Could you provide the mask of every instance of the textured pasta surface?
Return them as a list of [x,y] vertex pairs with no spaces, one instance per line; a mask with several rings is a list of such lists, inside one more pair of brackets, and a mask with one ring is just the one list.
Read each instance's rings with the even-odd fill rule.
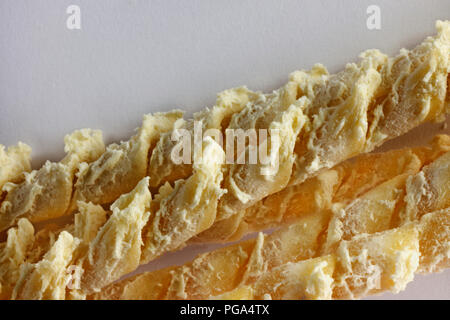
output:
[[[295,71],[284,86],[267,94],[240,87],[219,93],[215,106],[194,114],[193,119],[185,120],[181,111],[145,115],[141,126],[130,140],[104,147],[101,131],[86,129],[78,130],[65,137],[66,156],[59,162],[47,161],[41,169],[31,171],[29,160],[31,149],[22,143],[7,149],[0,145],[0,232],[6,231],[6,241],[0,244],[0,299],[338,299],[357,298],[384,291],[397,292],[404,289],[417,273],[437,272],[449,267],[450,247],[450,136],[436,136],[429,146],[400,149],[377,154],[368,153],[389,139],[395,138],[428,121],[442,121],[450,111],[449,77],[450,69],[450,22],[437,21],[437,34],[411,50],[402,49],[397,56],[389,57],[377,50],[362,52],[359,63],[349,63],[340,73],[330,74],[320,63],[308,71]],[[167,252],[177,250],[190,243],[227,242],[241,239],[244,234],[276,227],[271,235],[260,233],[256,238],[201,255],[189,263],[139,275],[117,282],[121,277]],[[173,156],[179,148],[176,137],[186,133],[195,139],[187,143],[195,150],[186,163],[175,162]],[[252,149],[265,145],[271,162],[238,162],[239,157],[251,158]],[[253,130],[258,134],[246,138],[242,147],[228,149],[228,143],[240,140],[227,132],[248,132]],[[50,223],[37,229],[37,223],[65,216],[73,220],[64,226]],[[204,134],[195,140],[199,128]]]

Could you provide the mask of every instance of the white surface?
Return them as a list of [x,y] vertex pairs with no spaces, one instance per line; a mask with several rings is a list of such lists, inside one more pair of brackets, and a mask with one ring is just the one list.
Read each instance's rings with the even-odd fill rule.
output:
[[[36,1],[0,0],[0,144],[11,145],[20,140],[33,146],[33,165],[38,168],[46,159],[57,160],[63,156],[63,136],[78,127],[102,128],[107,142],[127,139],[139,124],[143,113],[180,108],[192,112],[213,104],[218,91],[245,84],[251,88],[265,91],[274,89],[285,82],[289,73],[300,68],[309,68],[316,62],[324,63],[332,72],[340,70],[346,62],[355,61],[359,53],[365,49],[376,48],[393,55],[402,47],[411,47],[423,40],[426,35],[434,34],[434,22],[438,19],[450,19],[450,0],[437,1],[362,1],[358,0],[324,1],[260,1],[148,1],[86,0]],[[421,278],[398,296],[384,295],[383,298],[450,298],[450,272]],[[67,30],[66,25],[66,9],[71,3],[81,7],[82,30]],[[368,30],[366,26],[366,9],[372,3],[381,8],[381,30]],[[187,249],[155,264],[174,263],[192,257],[194,249]],[[431,132],[427,129],[417,132],[426,141]]]

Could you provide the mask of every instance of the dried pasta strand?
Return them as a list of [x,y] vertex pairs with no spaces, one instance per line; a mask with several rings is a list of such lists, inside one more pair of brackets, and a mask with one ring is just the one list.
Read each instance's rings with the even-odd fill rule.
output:
[[[448,248],[450,240],[450,209],[442,210],[426,214],[421,219],[396,228],[373,234],[356,236],[350,240],[342,240],[336,250],[331,253],[312,258],[296,259],[269,267],[270,261],[263,261],[264,271],[251,279],[244,277],[252,266],[254,254],[261,246],[261,242],[269,240],[261,234],[256,241],[248,241],[242,244],[212,252],[201,256],[191,263],[178,267],[172,267],[140,275],[110,286],[103,291],[90,297],[94,299],[276,299],[341,299],[358,298],[386,291],[398,292],[404,289],[418,271],[436,272],[449,267]],[[440,264],[438,269],[433,261],[438,259]],[[436,225],[440,225],[440,231],[433,230]],[[201,267],[210,268],[202,271]],[[227,266],[227,262],[233,265]]]
[[[220,199],[215,220],[227,219],[272,193],[279,191],[287,184],[297,184],[317,174],[321,169],[330,167],[357,154],[370,151],[384,141],[395,137],[426,121],[441,120],[449,110],[447,83],[449,68],[449,22],[437,21],[438,35],[427,39],[412,51],[402,50],[397,57],[389,58],[375,50],[364,52],[360,64],[348,64],[343,72],[330,76],[323,66],[317,65],[309,72],[299,71],[292,74],[288,83],[274,93],[265,95],[240,88],[227,91],[220,96],[215,107],[196,114],[193,119],[200,122],[203,129],[279,129],[284,143],[277,147],[272,146],[280,160],[279,167],[268,177],[264,174],[271,166],[259,164],[233,164],[225,168],[224,187],[228,192]],[[97,204],[112,202],[124,192],[129,192],[143,176],[142,172],[147,170],[152,188],[157,189],[166,182],[173,183],[178,179],[187,179],[192,173],[192,166],[172,164],[170,156],[174,148],[174,143],[170,138],[175,129],[193,130],[194,121],[176,121],[180,116],[175,112],[171,116],[163,115],[155,116],[151,123],[156,126],[163,123],[157,132],[148,133],[147,117],[140,132],[127,143],[112,146],[103,157],[93,164],[81,166],[73,199],[69,211],[73,211],[78,200],[91,201]],[[22,208],[0,215],[8,227],[17,215],[24,216]],[[147,145],[156,143],[150,158],[150,166],[142,159],[148,154]],[[64,215],[63,203],[60,208],[42,216]],[[14,209],[20,205],[9,199],[6,206]],[[29,203],[34,205],[33,200],[34,192],[28,192]],[[46,168],[52,175],[56,175],[50,168]],[[27,215],[41,216],[40,212]],[[244,154],[250,152],[247,144]],[[64,175],[59,181],[66,182]],[[164,117],[172,118],[165,122]],[[66,187],[72,190],[73,186]]]
[[[330,254],[297,262],[290,262],[276,267],[260,276],[252,283],[242,285],[231,291],[211,298],[216,299],[337,299],[360,298],[368,295],[389,291],[396,293],[404,289],[413,278],[419,264],[419,256],[424,248],[419,245],[421,223],[415,223],[379,233],[363,237],[357,237],[348,241],[342,241],[336,251]],[[432,216],[439,213],[430,213],[425,216]]]

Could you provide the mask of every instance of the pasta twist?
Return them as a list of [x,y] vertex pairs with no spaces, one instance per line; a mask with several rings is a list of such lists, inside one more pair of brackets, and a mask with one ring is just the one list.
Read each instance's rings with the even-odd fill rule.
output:
[[[412,239],[419,227],[406,230],[406,225],[416,225],[423,214],[448,208],[448,154],[444,139],[432,150],[419,148],[402,154],[409,165],[399,163],[385,176],[373,177],[371,189],[362,184],[349,185],[351,169],[342,166],[335,170],[326,170],[353,156],[371,151],[386,140],[396,137],[426,121],[441,121],[450,110],[450,97],[447,86],[450,63],[450,22],[437,22],[438,33],[411,51],[402,50],[397,57],[389,58],[375,49],[362,53],[360,63],[348,64],[342,72],[331,76],[322,65],[316,65],[310,72],[300,71],[293,73],[286,85],[270,94],[262,94],[243,88],[229,90],[220,95],[216,107],[195,114],[193,121],[183,121],[179,111],[146,116],[137,134],[128,141],[105,149],[99,132],[83,130],[68,138],[67,156],[59,163],[48,163],[41,169],[25,175],[25,181],[19,184],[6,183],[0,210],[0,230],[4,230],[19,221],[18,227],[9,230],[11,240],[21,234],[25,241],[14,247],[9,239],[2,247],[4,258],[12,254],[14,259],[2,259],[5,273],[16,270],[8,283],[2,282],[2,294],[15,298],[66,299],[67,268],[74,265],[84,270],[80,289],[69,291],[69,297],[80,298],[97,291],[139,266],[167,252],[182,247],[189,241],[222,241],[238,238],[246,232],[293,219],[302,221],[282,229],[266,239],[262,236],[210,255],[217,258],[199,258],[190,265],[141,276],[124,284],[112,285],[112,296],[131,284],[137,295],[182,298],[203,298],[237,290],[248,291],[262,273],[288,263],[328,254],[333,260],[345,241],[352,241],[358,234],[380,232],[396,227]],[[270,146],[279,158],[278,169],[269,176],[262,174],[265,164],[223,164],[226,157],[222,145],[209,134],[202,137],[203,161],[194,158],[193,164],[176,164],[170,159],[175,146],[172,136],[179,128],[194,132],[194,121],[200,122],[203,129],[278,129],[284,143]],[[44,229],[38,242],[30,223],[58,217],[78,210],[74,224],[58,230]],[[297,213],[288,208],[301,196],[314,198],[314,210]],[[28,261],[22,253],[36,246],[42,249]],[[158,292],[147,279],[156,276],[163,284]],[[311,194],[300,192],[306,183],[315,186]],[[284,209],[274,218],[267,205]],[[112,203],[109,217],[100,205]],[[139,285],[145,283],[152,292],[141,293]],[[251,147],[248,143],[243,151],[247,156]],[[413,245],[406,250],[420,250]]]

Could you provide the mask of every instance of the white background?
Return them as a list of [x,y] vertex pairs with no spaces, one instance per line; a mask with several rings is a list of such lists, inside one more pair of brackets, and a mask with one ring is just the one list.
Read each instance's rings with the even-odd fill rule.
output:
[[[338,71],[348,62],[356,61],[359,53],[365,49],[376,48],[393,55],[402,47],[412,47],[434,32],[434,22],[438,19],[450,19],[450,0],[363,1],[359,0],[323,1],[263,1],[259,0],[245,1],[179,1],[95,0],[47,1],[0,0],[0,144],[9,145],[23,141],[33,146],[33,166],[37,169],[46,159],[59,160],[63,155],[63,136],[75,129],[86,127],[103,129],[106,142],[126,140],[140,124],[143,113],[181,108],[191,113],[214,103],[216,93],[227,88],[246,84],[251,89],[267,91],[281,86],[287,79],[289,73],[299,68],[307,69],[317,62],[325,64],[332,73]],[[417,278],[404,292],[398,295],[384,294],[382,298],[450,299],[450,271],[442,274]],[[436,132],[450,132],[438,125],[429,125],[418,129],[402,138],[387,144],[384,149],[427,141]],[[212,247],[201,246],[173,253],[144,268],[151,269],[190,260],[194,254]],[[67,30],[66,25],[66,9],[71,3],[81,7],[81,30]],[[373,3],[381,8],[381,30],[368,30],[366,26],[366,9]]]

